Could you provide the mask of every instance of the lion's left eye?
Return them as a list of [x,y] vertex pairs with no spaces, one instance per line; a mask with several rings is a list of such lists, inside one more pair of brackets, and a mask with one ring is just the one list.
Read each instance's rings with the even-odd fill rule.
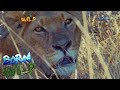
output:
[[66,19],[64,23],[65,25],[66,26],[71,24],[73,20],[71,18],[67,18],[69,19]]

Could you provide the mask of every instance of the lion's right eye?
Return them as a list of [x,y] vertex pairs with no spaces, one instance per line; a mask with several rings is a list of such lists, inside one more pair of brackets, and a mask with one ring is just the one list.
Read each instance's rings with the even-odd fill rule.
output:
[[41,26],[37,26],[39,27],[36,27],[33,31],[37,33],[42,32],[46,32],[46,30]]
[[37,34],[39,34],[47,32],[45,28],[44,30],[44,27],[40,26],[37,26],[33,31]]
[[40,26],[39,26],[35,28],[34,31],[39,32],[46,30],[42,27]]

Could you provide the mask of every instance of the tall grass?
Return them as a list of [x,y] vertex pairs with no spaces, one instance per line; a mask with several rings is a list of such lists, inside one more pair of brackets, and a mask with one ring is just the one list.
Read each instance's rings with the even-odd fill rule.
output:
[[[79,50],[78,62],[77,67],[75,71],[74,77],[70,77],[73,79],[120,79],[120,12],[118,11],[92,11],[90,12],[86,11],[82,11],[82,17],[81,17],[83,22],[80,21],[77,17],[71,14],[73,18],[73,19],[78,27],[82,32],[82,39],[81,44]],[[4,23],[5,27],[6,25],[10,33],[11,37],[11,38],[19,54],[20,52],[13,37],[12,38],[12,33],[18,37],[24,44],[34,52],[36,53],[33,49],[33,48],[28,45],[19,35],[15,34],[11,28],[3,21],[1,22]],[[41,77],[37,74],[39,73],[47,79],[47,78],[42,72],[37,69],[34,70],[36,71],[34,71],[36,79],[38,79]],[[55,72],[55,70],[51,67],[47,61],[45,61],[51,69]],[[38,55],[39,56],[43,59],[47,59],[44,56]],[[0,62],[2,58],[2,53],[0,53]],[[16,75],[16,76],[12,78],[18,78],[20,77]],[[82,26],[81,22],[82,23],[84,24]],[[32,78],[30,75],[29,78]],[[56,75],[57,77],[57,74]]]
[[[94,79],[98,78],[101,79],[105,79],[120,78],[120,71],[119,67],[120,57],[120,51],[119,53],[120,47],[120,37],[119,39],[120,33],[120,21],[117,19],[120,19],[120,14],[118,11],[117,14],[119,15],[114,15],[114,13],[108,11],[104,12],[105,11],[97,12],[93,12],[97,14],[88,17],[87,16],[86,12],[84,11],[82,12],[83,18],[84,26],[80,25],[81,24],[76,18],[75,21],[76,23],[83,33],[82,40],[82,42],[79,50],[78,65],[78,74],[79,78],[87,78]],[[98,20],[98,17],[100,17],[100,14],[106,15],[109,19],[107,22],[107,20],[103,20],[103,21]],[[92,30],[92,32],[87,32]],[[97,30],[98,31],[93,31],[95,30]],[[87,18],[86,20],[86,16]],[[89,30],[88,29],[89,27]]]

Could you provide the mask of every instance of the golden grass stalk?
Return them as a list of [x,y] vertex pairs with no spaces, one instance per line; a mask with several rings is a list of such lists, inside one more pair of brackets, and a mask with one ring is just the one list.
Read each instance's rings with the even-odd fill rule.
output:
[[[91,52],[89,51],[91,51],[89,46],[90,44],[90,42],[87,36],[86,36],[85,40],[86,38],[86,45],[88,56],[88,61],[89,69],[90,79],[93,79],[94,73],[92,66],[92,64],[93,60],[91,56]],[[84,28],[88,33],[88,26],[86,16],[86,11],[82,11],[83,18]],[[86,33],[86,35],[87,35],[87,34]]]
[[[76,24],[80,30],[81,30],[85,37],[86,42],[88,42],[87,45],[89,45],[92,50],[94,50],[94,51],[98,57],[103,68],[105,72],[106,77],[109,79],[111,79],[111,75],[110,74],[109,69],[104,60],[99,49],[98,48],[91,39],[91,38],[87,30],[82,26],[80,22],[77,18],[73,16],[73,18]],[[89,62],[89,66],[90,70],[89,68],[89,73],[92,73],[90,74],[91,78],[93,78],[92,71],[92,67],[91,62]],[[87,12],[83,11],[84,14],[83,15],[87,15],[85,13]],[[89,54],[90,55],[90,53],[88,50]],[[84,23],[86,22],[87,23],[85,20]],[[90,57],[92,56],[88,56]],[[84,16],[84,17],[85,17],[86,16]]]
[[2,52],[0,52],[0,65],[2,62]]

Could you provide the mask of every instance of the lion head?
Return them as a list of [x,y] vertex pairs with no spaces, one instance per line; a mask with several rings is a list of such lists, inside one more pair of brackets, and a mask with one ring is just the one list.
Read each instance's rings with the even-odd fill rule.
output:
[[[20,18],[23,14],[23,12],[18,12],[8,11],[6,14],[5,19],[7,23],[15,32],[19,34],[22,29],[24,30],[21,36],[25,41],[27,43],[39,54],[45,56],[45,58],[55,70],[60,78],[69,78],[72,73],[74,73],[76,66],[77,62],[78,52],[80,45],[81,37],[81,33],[74,21],[69,13],[62,11],[40,11],[34,12],[36,11],[30,12],[29,11],[24,14],[25,15],[29,14],[30,15],[34,15],[36,18],[36,20],[32,22],[28,23],[22,23],[20,20]],[[54,75],[50,70],[50,69],[43,61],[35,55],[33,53],[32,57],[33,57],[35,62],[38,67],[42,68],[43,71],[48,77],[52,75],[53,77]],[[21,50],[20,48],[21,52],[27,51],[28,53],[29,49],[26,48],[28,47],[24,47],[23,43],[17,39],[15,40],[18,42],[22,49]],[[10,50],[4,50],[4,51],[6,54],[10,52],[11,53],[13,52],[12,48],[12,46]],[[9,45],[8,48],[3,48],[5,49],[9,49],[11,44],[10,39],[7,39],[10,41],[6,43]],[[5,52],[6,51],[8,52]]]

